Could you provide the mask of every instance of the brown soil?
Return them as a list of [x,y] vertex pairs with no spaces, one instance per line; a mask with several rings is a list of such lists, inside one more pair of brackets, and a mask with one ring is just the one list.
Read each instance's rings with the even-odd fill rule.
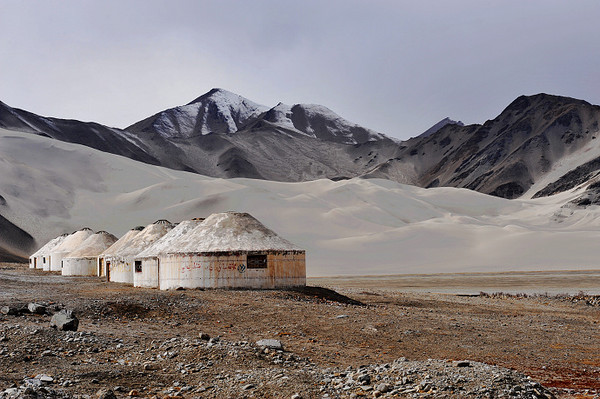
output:
[[[229,342],[253,342],[265,338],[276,338],[282,342],[287,352],[321,367],[344,367],[389,362],[400,357],[416,360],[433,359],[468,359],[511,368],[531,376],[545,386],[571,389],[576,391],[556,390],[560,396],[578,393],[585,398],[584,390],[600,391],[600,342],[598,330],[600,307],[556,297],[476,296],[396,292],[387,290],[328,287],[338,292],[317,288],[293,291],[209,290],[160,291],[155,289],[141,289],[104,281],[94,277],[63,277],[58,274],[26,269],[26,265],[0,264],[0,306],[31,302],[46,303],[59,308],[73,309],[80,319],[79,331],[91,334],[96,341],[85,342],[69,341],[70,336],[49,328],[49,316],[30,315],[12,316],[0,315],[0,335],[9,338],[0,345],[0,391],[26,377],[42,373],[54,376],[57,381],[73,380],[75,384],[64,388],[73,392],[94,394],[100,387],[123,386],[149,395],[176,381],[198,384],[217,379],[224,373],[260,368],[268,364],[263,355],[248,351],[229,356],[193,344],[201,331]],[[180,349],[175,357],[161,356],[159,370],[144,370],[141,366],[149,357],[168,352],[165,342],[173,338],[188,339],[193,350]],[[287,386],[274,393],[254,393],[259,396],[289,397],[311,382],[297,374]],[[211,364],[200,370],[181,372],[182,364]],[[25,328],[28,334],[15,333]]]

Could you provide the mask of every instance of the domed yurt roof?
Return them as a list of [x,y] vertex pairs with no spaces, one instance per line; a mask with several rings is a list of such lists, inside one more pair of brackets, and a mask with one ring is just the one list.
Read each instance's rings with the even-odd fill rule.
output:
[[69,253],[76,249],[82,243],[90,236],[94,234],[94,233],[91,229],[86,227],[75,232],[65,238],[60,245],[56,246],[50,253]]
[[159,220],[146,227],[135,236],[131,240],[128,244],[124,246],[113,254],[114,256],[123,257],[130,257],[136,255],[162,237],[172,229],[175,226],[166,220]]
[[182,221],[175,227],[162,237],[138,254],[135,258],[145,258],[156,257],[176,245],[192,230],[204,221],[204,218],[194,218],[196,219]]
[[105,231],[100,231],[88,237],[83,243],[67,256],[69,258],[73,258],[96,257],[105,250],[112,245],[118,240],[117,237]]
[[196,253],[242,251],[298,251],[303,250],[279,236],[248,213],[230,212],[213,214],[182,238],[178,243],[168,250],[168,253]]
[[48,254],[55,248],[61,244],[69,235],[70,234],[63,234],[59,236],[54,238],[48,242],[34,253],[30,257],[35,257],[44,256]]
[[131,229],[113,244],[105,250],[99,255],[104,257],[108,256],[112,256],[119,252],[131,242],[144,228],[143,226],[138,226]]

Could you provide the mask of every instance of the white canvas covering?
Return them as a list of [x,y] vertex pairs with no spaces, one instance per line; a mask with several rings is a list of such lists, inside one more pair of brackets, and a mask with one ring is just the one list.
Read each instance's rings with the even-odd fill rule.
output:
[[30,256],[30,268],[42,269],[46,271],[50,271],[50,260],[49,255],[53,249],[60,245],[70,234],[63,234],[51,240],[43,246]]
[[302,249],[280,237],[248,213],[232,212],[214,213],[170,248],[164,253],[196,253],[242,251],[297,251]]
[[63,258],[63,262],[62,275],[97,275],[97,258],[102,252],[115,243],[118,239],[113,235],[104,231],[100,231],[90,236],[76,249]]
[[[247,213],[227,212],[211,215],[203,222],[179,239],[160,249],[157,262],[160,289],[169,289],[181,287],[190,288],[231,288],[235,287],[254,288],[272,288],[305,285],[306,281],[305,251],[279,236]],[[261,258],[261,266],[251,265],[251,258]]]
[[119,282],[133,284],[133,267],[134,257],[170,231],[175,226],[166,220],[161,220],[149,225],[133,237],[128,243],[109,255],[105,257],[105,262],[110,262],[110,267],[108,271],[108,277],[109,281]]
[[94,234],[92,230],[86,227],[77,231],[66,237],[62,243],[54,248],[50,253],[50,271],[61,271],[62,267],[62,259],[74,250],[90,236]]
[[107,281],[108,279],[106,266],[107,262],[111,262],[112,257],[126,246],[132,241],[134,237],[138,235],[144,228],[143,226],[139,226],[130,230],[112,245],[104,251],[98,257],[97,270],[98,276],[107,276]]
[[135,287],[157,288],[159,286],[158,275],[158,255],[175,246],[192,230],[204,221],[203,217],[190,220],[182,221],[175,227],[162,237],[137,255],[134,261],[141,261],[141,270],[134,270],[133,279],[133,283]]

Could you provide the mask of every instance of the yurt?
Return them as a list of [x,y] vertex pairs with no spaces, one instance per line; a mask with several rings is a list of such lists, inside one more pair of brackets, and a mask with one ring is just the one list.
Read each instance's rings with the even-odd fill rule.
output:
[[109,281],[110,277],[107,273],[111,269],[106,267],[107,265],[110,266],[112,257],[117,253],[127,246],[144,228],[144,226],[137,226],[129,231],[119,239],[112,245],[105,250],[98,256],[97,261],[97,270],[98,276],[102,277],[106,277],[106,280]]
[[77,231],[66,237],[62,243],[50,251],[50,271],[62,271],[62,261],[63,257],[67,255],[74,250],[90,236],[94,234],[92,230],[86,227]]
[[30,268],[37,269],[42,269],[46,271],[50,271],[50,259],[49,255],[52,250],[63,242],[65,238],[69,236],[69,234],[63,234],[51,240],[43,246],[30,256]]
[[154,223],[147,226],[141,231],[125,246],[111,256],[105,258],[108,274],[108,281],[133,284],[133,269],[134,257],[170,231],[175,226],[166,220],[159,220]]
[[105,231],[100,231],[88,237],[78,248],[63,258],[62,275],[73,276],[84,276],[97,275],[97,258],[102,252],[115,243],[118,239],[113,235]]
[[305,251],[279,236],[247,213],[228,212],[213,214],[158,256],[159,268],[159,289],[188,288],[274,288],[306,285]]
[[175,227],[149,247],[145,249],[134,258],[134,265],[133,284],[135,287],[158,288],[159,286],[158,278],[159,274],[159,267],[158,256],[167,249],[171,248],[175,245],[186,235],[193,229],[199,225],[205,219],[201,218],[196,218],[191,220],[182,221]]

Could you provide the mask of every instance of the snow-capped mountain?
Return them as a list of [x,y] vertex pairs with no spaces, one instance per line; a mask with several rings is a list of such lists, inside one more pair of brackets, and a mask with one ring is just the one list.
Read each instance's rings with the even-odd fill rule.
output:
[[280,103],[271,108],[255,103],[237,94],[221,89],[213,89],[186,105],[168,109],[126,128],[130,132],[151,135],[159,134],[167,138],[188,138],[192,136],[214,134],[232,134],[249,130],[276,128],[288,129],[317,139],[345,144],[357,144],[384,139],[385,136],[345,120],[324,106],[311,104],[298,104],[291,106]]
[[254,120],[263,113],[267,111],[268,107],[257,104],[241,96],[222,89],[214,89],[187,104],[160,112],[125,129],[132,132],[140,132],[153,134],[157,133],[169,138],[185,138],[194,135],[205,135],[213,133],[220,134],[229,134],[237,132],[246,125],[249,121]]
[[321,140],[353,145],[360,144],[367,142],[373,142],[386,139],[384,135],[350,122],[342,118],[329,109],[321,105],[309,104],[298,104],[291,106],[281,103],[272,108],[257,121],[251,128],[259,128],[265,126],[263,122],[266,121],[277,127],[288,129],[305,134],[310,137],[317,138]]
[[0,104],[0,127],[44,135],[63,141],[81,144],[148,163],[215,177],[246,177],[280,181],[303,181],[324,178],[338,179],[359,176],[381,161],[394,156],[398,148],[395,140],[347,121],[323,106],[298,104],[293,106],[278,105],[271,108],[257,104],[239,95],[220,89],[214,89],[187,104],[166,110],[124,129],[109,128],[99,124],[43,117]]
[[[215,177],[245,177],[278,181],[296,182],[327,178],[335,180],[357,177],[380,178],[423,187],[449,186],[466,188],[506,198],[543,196],[567,190],[583,182],[594,183],[600,179],[600,153],[597,142],[600,108],[581,100],[544,94],[519,97],[498,116],[482,125],[464,125],[446,118],[422,134],[407,141],[401,142],[348,121],[323,106],[303,104],[289,105],[280,103],[270,108],[223,89],[214,89],[187,104],[166,110],[124,129],[109,128],[99,124],[43,117],[0,104],[0,126],[47,136],[60,140],[81,144],[148,163]],[[581,205],[600,202],[600,190],[591,184],[591,191],[580,200]]]

